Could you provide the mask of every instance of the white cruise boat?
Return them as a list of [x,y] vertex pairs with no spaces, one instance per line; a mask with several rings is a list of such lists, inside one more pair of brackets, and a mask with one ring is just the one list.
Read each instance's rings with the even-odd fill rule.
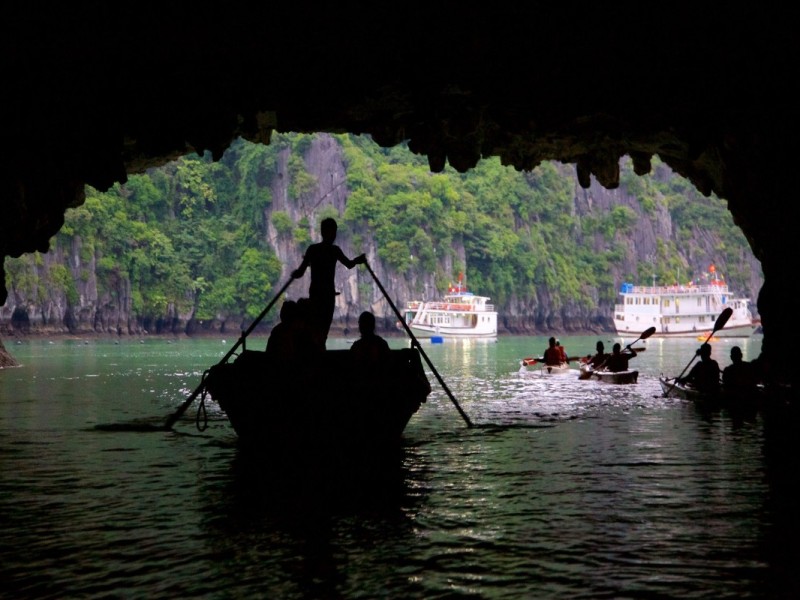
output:
[[636,337],[652,325],[657,329],[652,337],[686,337],[699,338],[712,333],[717,317],[726,308],[730,307],[733,312],[723,329],[714,333],[714,337],[750,337],[757,328],[748,306],[749,299],[733,297],[727,285],[712,265],[709,269],[708,280],[698,284],[663,286],[636,286],[630,283],[623,283],[620,288],[621,304],[615,305],[614,320],[617,335],[621,337]]
[[[449,287],[448,292],[441,301],[408,301],[404,312],[405,322],[415,336],[425,338],[441,337],[454,338],[497,338],[497,321],[498,315],[493,305],[489,303],[490,297],[476,295],[468,291],[461,275],[458,283]],[[398,328],[403,329],[402,324],[398,323]]]

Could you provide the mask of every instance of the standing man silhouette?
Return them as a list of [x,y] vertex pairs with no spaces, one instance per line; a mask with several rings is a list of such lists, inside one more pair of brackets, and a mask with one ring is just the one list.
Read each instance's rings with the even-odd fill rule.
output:
[[324,218],[320,225],[322,241],[311,245],[307,248],[301,265],[292,273],[292,277],[297,279],[303,276],[308,267],[311,272],[311,280],[309,288],[309,298],[311,302],[312,314],[312,326],[315,336],[315,342],[320,350],[324,350],[334,311],[336,292],[334,283],[336,262],[339,262],[349,269],[358,264],[366,264],[366,256],[362,254],[351,260],[346,256],[338,245],[334,244],[336,238],[338,226],[334,218]]

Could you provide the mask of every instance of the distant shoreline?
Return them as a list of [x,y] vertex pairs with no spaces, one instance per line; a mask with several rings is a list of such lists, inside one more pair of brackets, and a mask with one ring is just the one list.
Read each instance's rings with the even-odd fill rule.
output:
[[[201,332],[190,335],[185,333],[153,333],[131,334],[116,334],[105,332],[51,332],[45,333],[41,332],[0,334],[0,341],[13,345],[16,341],[35,340],[69,340],[78,341],[103,339],[125,341],[136,341],[149,339],[168,340],[217,339],[227,339],[233,342],[239,338],[239,334],[234,332]],[[497,338],[516,336],[545,337],[552,335],[564,337],[575,336],[596,336],[607,339],[617,337],[615,332],[595,331],[587,330],[580,331],[539,332],[535,331],[517,332],[503,331],[498,333]],[[359,335],[357,330],[340,329],[331,331],[328,337],[334,339],[339,338],[356,339]],[[397,330],[378,331],[382,337],[389,339],[404,338],[409,337],[405,332]],[[266,330],[255,330],[248,335],[248,339],[265,339],[269,337],[270,332]],[[429,339],[421,337],[417,339]]]
[[[135,333],[116,333],[109,331],[100,331],[84,330],[71,332],[60,330],[45,330],[31,327],[29,331],[10,328],[5,324],[0,327],[0,341],[6,341],[32,339],[73,339],[78,340],[103,338],[124,340],[135,339],[187,339],[220,338],[237,339],[242,332],[233,330],[226,331],[199,329],[190,334],[183,332],[154,333],[146,331]],[[617,336],[615,330],[589,329],[563,329],[542,331],[535,329],[514,330],[500,329],[497,337],[514,336],[547,337],[552,335],[557,337],[595,335],[601,337]],[[359,336],[357,327],[348,327],[335,323],[331,327],[329,337],[355,338]],[[383,337],[389,338],[406,337],[406,332],[391,326],[381,327],[379,323],[377,333]],[[259,326],[247,337],[268,337],[272,326]]]

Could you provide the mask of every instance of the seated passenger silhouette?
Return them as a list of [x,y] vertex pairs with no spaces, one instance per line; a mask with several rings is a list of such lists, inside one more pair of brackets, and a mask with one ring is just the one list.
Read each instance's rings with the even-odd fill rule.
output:
[[294,358],[296,354],[295,341],[294,337],[298,310],[297,302],[293,300],[285,300],[281,307],[280,314],[280,321],[273,328],[268,339],[266,347],[266,353],[271,359],[286,360]]
[[314,327],[314,309],[311,300],[306,297],[298,299],[296,313],[292,321],[292,333],[295,355],[298,359],[303,359],[325,350],[324,344],[321,346]]
[[358,367],[373,368],[380,368],[386,365],[386,361],[390,352],[389,346],[385,339],[375,333],[376,322],[373,313],[364,310],[359,317],[358,324],[361,337],[352,344],[351,349]]

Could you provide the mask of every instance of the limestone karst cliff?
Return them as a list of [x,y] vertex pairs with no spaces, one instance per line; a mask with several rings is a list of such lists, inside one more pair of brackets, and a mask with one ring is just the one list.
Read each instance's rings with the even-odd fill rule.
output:
[[[585,273],[581,296],[554,298],[554,290],[542,283],[530,288],[512,285],[508,297],[494,299],[500,313],[501,333],[547,333],[551,331],[610,331],[614,299],[613,288],[626,276],[664,252],[664,240],[672,240],[684,264],[716,263],[722,272],[728,273],[719,230],[694,228],[691,243],[678,240],[667,199],[659,195],[644,199],[626,185],[610,191],[594,181],[585,189],[579,185],[572,165],[556,167],[568,196],[571,236],[562,244],[546,250],[554,255],[571,255],[579,248],[599,253],[618,247],[621,259],[613,265],[605,287],[590,283]],[[98,253],[92,241],[76,236],[58,236],[49,251],[33,260],[10,263],[10,298],[0,310],[0,335],[33,333],[171,334],[238,331],[251,323],[244,315],[220,310],[215,318],[199,319],[191,306],[180,308],[170,302],[160,313],[145,315],[136,310],[130,276],[123,271],[98,277]],[[305,137],[295,149],[289,143],[268,156],[269,173],[260,174],[265,186],[259,193],[263,203],[266,244],[282,266],[281,281],[287,281],[290,271],[301,262],[302,248],[292,236],[278,230],[272,216],[280,213],[296,225],[304,220],[313,227],[325,210],[343,216],[351,190],[348,184],[348,162],[339,138],[326,134]],[[408,300],[432,296],[466,264],[467,275],[478,274],[462,238],[456,238],[446,252],[439,252],[436,269],[426,270],[417,265],[402,273],[381,259],[381,244],[367,225],[349,225],[337,241],[350,257],[365,251],[374,271],[398,308]],[[365,269],[337,270],[337,286],[340,292],[334,330],[354,330],[357,315],[366,308],[377,314],[382,331],[392,331],[397,317]],[[740,244],[744,265],[737,265],[737,272],[750,274],[735,281],[736,291],[754,299],[763,282],[759,264],[744,243]],[[633,216],[630,228],[601,234],[589,224],[623,207]],[[295,298],[305,295],[308,279],[293,282],[286,295]],[[668,181],[681,179],[661,164],[652,177]],[[299,194],[297,179],[305,180],[308,190]],[[277,309],[263,322],[266,329],[277,314]],[[623,162],[623,174],[630,173],[629,161]],[[473,289],[476,293],[493,294],[491,289]],[[522,235],[530,224],[519,223]],[[40,279],[36,285],[27,282],[31,277]]]

